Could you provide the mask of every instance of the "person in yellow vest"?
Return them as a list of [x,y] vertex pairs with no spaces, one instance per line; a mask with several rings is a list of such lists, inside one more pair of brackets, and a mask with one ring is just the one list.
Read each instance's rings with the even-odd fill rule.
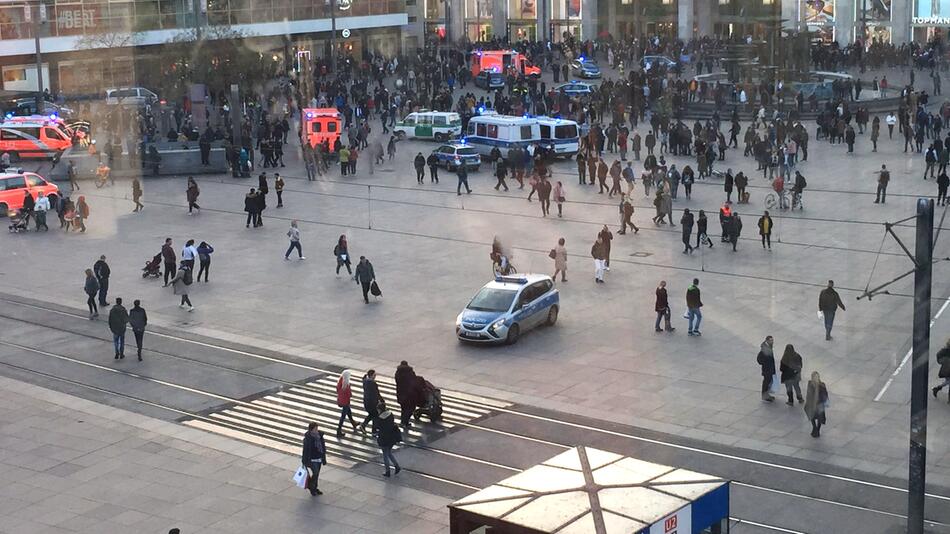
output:
[[758,227],[762,242],[762,245],[764,249],[768,246],[769,251],[771,248],[771,243],[770,238],[773,227],[773,222],[768,211],[765,211],[762,217],[758,221]]
[[344,146],[339,152],[339,161],[341,169],[341,175],[346,176],[350,167],[349,162],[350,150]]

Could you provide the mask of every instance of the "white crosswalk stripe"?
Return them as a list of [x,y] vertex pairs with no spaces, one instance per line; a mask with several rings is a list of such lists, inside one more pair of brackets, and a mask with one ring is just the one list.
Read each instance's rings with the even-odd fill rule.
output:
[[[281,390],[275,393],[232,405],[182,422],[186,425],[284,451],[291,454],[299,454],[303,435],[309,422],[317,422],[324,432],[327,447],[332,463],[347,466],[360,462],[375,462],[380,453],[375,440],[369,433],[354,432],[348,420],[343,423],[344,437],[337,437],[336,432],[341,410],[336,401],[336,386],[339,375],[327,374],[315,381]],[[507,408],[511,404],[442,390],[443,414],[440,420],[433,422],[424,414],[409,431],[403,431],[404,441],[411,444],[425,444],[461,423],[467,423],[491,413],[494,408]],[[388,408],[396,415],[398,422],[399,412],[394,381],[377,377],[377,383]],[[362,383],[358,380],[351,380],[352,395],[351,406],[356,423],[360,424],[367,413],[362,408]]]

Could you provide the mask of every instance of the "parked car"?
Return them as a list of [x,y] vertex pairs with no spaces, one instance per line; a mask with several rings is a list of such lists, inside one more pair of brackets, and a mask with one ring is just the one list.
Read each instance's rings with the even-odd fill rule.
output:
[[572,62],[572,71],[575,75],[585,79],[600,78],[602,74],[598,64],[591,60],[580,57]]

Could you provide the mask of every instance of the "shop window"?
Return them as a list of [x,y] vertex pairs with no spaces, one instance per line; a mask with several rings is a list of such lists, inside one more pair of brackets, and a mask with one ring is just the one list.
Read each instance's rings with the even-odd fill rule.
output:
[[2,75],[4,84],[5,83],[22,81],[26,81],[26,68],[4,68]]

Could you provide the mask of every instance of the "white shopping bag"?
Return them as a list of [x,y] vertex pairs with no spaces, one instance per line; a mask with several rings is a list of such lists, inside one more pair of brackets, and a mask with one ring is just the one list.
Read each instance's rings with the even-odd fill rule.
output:
[[824,312],[820,310],[817,312],[817,316],[819,320],[820,321],[824,322]]
[[301,466],[296,471],[293,477],[294,481],[299,488],[305,488],[307,480],[309,474],[307,469]]
[[773,375],[772,380],[770,387],[770,392],[774,394],[780,393],[781,387],[781,383],[779,375],[777,373]]

